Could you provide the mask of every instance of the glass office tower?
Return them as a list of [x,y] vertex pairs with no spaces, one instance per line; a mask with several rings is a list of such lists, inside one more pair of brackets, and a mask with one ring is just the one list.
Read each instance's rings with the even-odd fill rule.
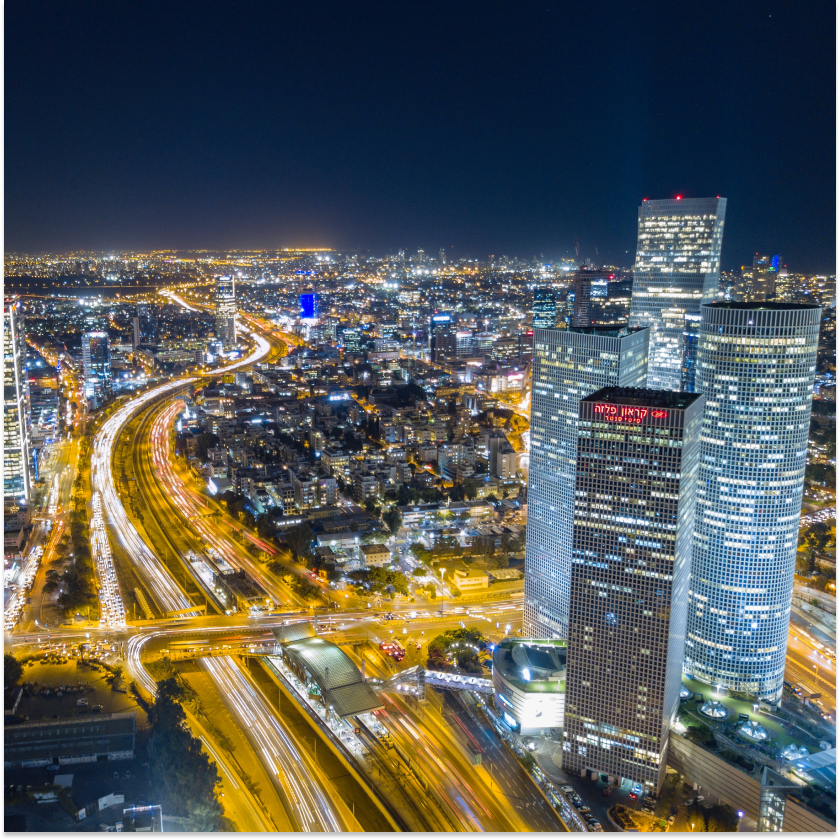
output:
[[24,375],[25,343],[21,305],[16,299],[6,299],[4,303],[3,313],[4,331],[4,431],[3,439],[4,459],[4,505],[16,506],[28,502],[30,494],[29,452],[28,424],[26,413],[26,379]]
[[754,694],[775,703],[782,693],[821,310],[816,306],[775,303],[718,303],[702,307],[696,374],[696,389],[706,397],[686,641],[685,670],[693,677],[707,683]]
[[549,288],[542,288],[534,290],[533,313],[533,328],[554,328],[556,323],[557,311],[557,301],[555,291]]
[[648,326],[651,330],[647,386],[655,389],[676,390],[680,388],[684,318],[687,313],[699,314],[701,303],[712,302],[718,290],[721,251],[726,203],[725,198],[700,198],[649,201],[645,200],[639,210],[638,242],[629,323],[635,326]]
[[704,399],[700,394],[605,387],[580,402],[575,496],[565,722],[562,751],[563,767],[578,775],[583,769],[609,775],[615,784],[629,779],[658,792],[665,774],[670,723],[679,705],[685,636],[686,596],[689,584],[696,489]]
[[578,410],[579,401],[600,388],[610,386],[643,387],[647,374],[648,330],[643,328],[535,329],[532,377],[531,430],[525,572],[525,635],[531,638],[567,639]]
[[108,334],[102,331],[94,331],[83,334],[82,339],[82,361],[84,377],[84,389],[85,397],[89,399],[101,400],[110,393],[112,385],[110,344]]
[[237,339],[236,326],[235,281],[232,276],[221,276],[216,279],[215,299],[216,313],[216,338],[222,342],[224,350],[235,348]]

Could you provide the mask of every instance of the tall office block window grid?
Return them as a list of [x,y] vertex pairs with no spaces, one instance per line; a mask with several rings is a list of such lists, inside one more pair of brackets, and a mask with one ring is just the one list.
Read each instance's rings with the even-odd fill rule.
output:
[[616,782],[628,779],[658,791],[664,777],[670,724],[679,704],[685,635],[686,597],[689,582],[695,497],[704,399],[701,395],[638,389],[605,388],[581,401],[578,435],[567,672],[566,726],[563,738],[563,766],[576,773],[585,769],[607,774]]
[[565,639],[567,635],[578,408],[579,400],[604,386],[641,386],[645,383],[648,346],[648,329],[619,328],[559,329],[535,330],[532,379],[531,430],[525,572],[525,633],[532,638]]
[[543,288],[534,290],[533,315],[533,328],[554,328],[556,324],[557,312],[557,300],[555,290],[548,288]]
[[24,374],[25,344],[20,302],[16,300],[5,300],[3,312],[4,332],[4,421],[3,438],[4,460],[4,502],[13,505],[28,501],[30,493],[29,450],[28,426],[26,412],[26,378]]
[[722,303],[703,306],[697,360],[697,390],[706,396],[686,646],[685,670],[697,679],[776,701],[782,694],[787,642],[821,311],[819,307],[777,303],[754,304]]
[[701,303],[712,302],[718,291],[721,252],[726,204],[724,197],[646,201],[639,209],[638,239],[634,281],[629,322],[633,325],[650,327],[651,331],[647,384],[649,388],[675,390],[680,387],[684,317],[687,313],[699,314]]
[[215,299],[216,331],[217,339],[221,341],[225,350],[235,347],[237,338],[236,323],[235,280],[232,276],[221,276],[216,279]]

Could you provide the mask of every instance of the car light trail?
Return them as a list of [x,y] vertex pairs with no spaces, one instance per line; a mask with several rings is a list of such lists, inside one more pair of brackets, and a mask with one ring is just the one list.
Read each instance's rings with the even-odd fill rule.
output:
[[[232,542],[223,537],[204,517],[212,512],[199,495],[185,484],[172,468],[172,455],[168,431],[175,418],[184,409],[182,404],[175,402],[158,415],[152,427],[150,436],[152,460],[155,476],[174,505],[190,522],[205,542],[231,566],[236,569],[246,568],[250,576],[260,584],[276,604],[282,604],[286,600],[277,586],[264,575],[257,563],[243,557]],[[273,555],[277,551],[261,540],[253,539],[254,544]]]
[[[124,426],[134,414],[144,406],[161,397],[196,381],[194,376],[161,385],[125,404],[104,423],[94,439],[91,461],[91,482],[94,493],[98,492],[101,496],[103,508],[116,531],[123,547],[138,571],[142,574],[159,606],[164,612],[185,609],[190,604],[160,560],[144,542],[128,517],[118,495],[112,473],[112,459],[115,443]],[[252,364],[265,356],[270,351],[270,343],[255,333],[251,333],[256,346],[252,353],[238,362],[214,371],[214,375],[225,373]]]
[[199,660],[214,681],[219,692],[234,708],[241,724],[251,735],[256,751],[262,755],[266,769],[280,781],[301,831],[340,832],[342,827],[330,801],[312,775],[298,750],[273,713],[230,657],[205,658]]
[[126,625],[125,607],[119,589],[110,546],[104,524],[100,493],[94,492],[92,500],[93,516],[91,522],[91,549],[99,583],[100,623],[107,628],[120,628]]

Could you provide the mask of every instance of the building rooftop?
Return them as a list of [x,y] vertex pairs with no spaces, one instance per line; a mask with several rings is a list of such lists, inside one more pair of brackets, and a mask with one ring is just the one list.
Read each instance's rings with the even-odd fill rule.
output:
[[382,704],[369,684],[364,681],[358,668],[348,656],[336,645],[315,635],[312,625],[306,622],[273,629],[275,637],[283,647],[285,654],[307,672],[318,687],[329,704],[341,718],[380,708]]
[[637,388],[615,387],[604,387],[587,397],[583,398],[580,402],[595,403],[610,403],[622,405],[636,405],[677,409],[684,409],[703,396],[699,394]]
[[751,310],[774,311],[796,311],[817,310],[823,308],[819,306],[811,304],[800,304],[785,302],[740,302],[720,301],[707,304],[703,306],[713,309]]

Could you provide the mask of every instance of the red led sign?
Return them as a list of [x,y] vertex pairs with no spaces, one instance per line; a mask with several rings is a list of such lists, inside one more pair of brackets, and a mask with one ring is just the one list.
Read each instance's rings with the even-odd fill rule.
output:
[[625,406],[606,404],[595,404],[594,409],[596,415],[602,415],[604,419],[615,422],[642,423],[649,415],[654,418],[659,419],[667,418],[669,412],[662,410],[652,410],[631,406]]

